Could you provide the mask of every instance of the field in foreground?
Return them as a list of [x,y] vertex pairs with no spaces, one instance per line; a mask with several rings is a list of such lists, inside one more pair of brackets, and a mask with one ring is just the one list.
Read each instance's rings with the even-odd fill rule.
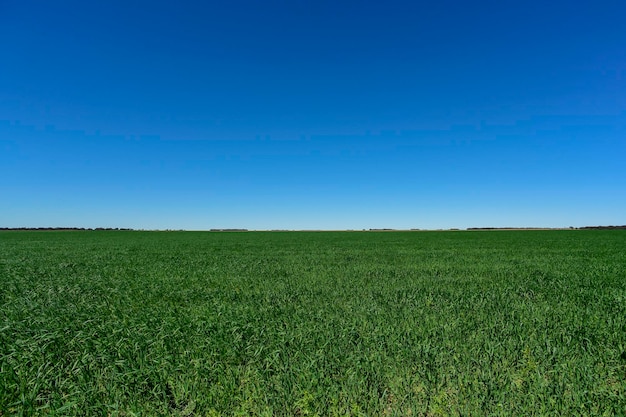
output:
[[626,413],[626,233],[622,231],[574,231],[452,232],[259,232],[237,233],[178,232],[0,232],[0,415],[512,415],[613,415]]

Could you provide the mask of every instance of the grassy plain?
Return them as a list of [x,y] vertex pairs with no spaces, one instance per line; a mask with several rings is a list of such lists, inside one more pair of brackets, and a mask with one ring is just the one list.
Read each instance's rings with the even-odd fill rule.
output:
[[0,232],[0,415],[13,415],[417,415],[622,415],[626,413],[626,231],[565,231],[413,232],[250,232],[244,233],[84,231],[72,232]]

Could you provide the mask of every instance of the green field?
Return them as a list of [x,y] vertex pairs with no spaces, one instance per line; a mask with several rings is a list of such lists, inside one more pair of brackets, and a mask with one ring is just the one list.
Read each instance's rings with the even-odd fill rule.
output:
[[93,231],[61,232],[0,232],[0,415],[191,415],[424,415],[626,415],[626,231],[573,230],[569,231],[411,232],[250,232],[244,233]]

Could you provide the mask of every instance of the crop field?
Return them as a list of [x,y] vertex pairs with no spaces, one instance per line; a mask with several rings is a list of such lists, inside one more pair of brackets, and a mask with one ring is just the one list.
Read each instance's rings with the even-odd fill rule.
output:
[[626,230],[566,230],[560,231],[336,232],[254,232],[0,231],[0,415],[206,416],[221,415],[393,415],[404,416],[471,415],[626,415]]

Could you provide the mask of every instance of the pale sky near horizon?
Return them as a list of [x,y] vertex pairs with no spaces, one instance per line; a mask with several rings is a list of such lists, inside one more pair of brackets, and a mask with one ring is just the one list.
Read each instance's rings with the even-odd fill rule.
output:
[[198,2],[116,1],[111,2],[0,0],[0,211],[0,227],[122,227],[152,229],[312,229],[516,227],[557,227],[626,224],[626,31],[623,26],[626,3],[615,1],[437,2],[393,1],[389,2],[267,1]]

